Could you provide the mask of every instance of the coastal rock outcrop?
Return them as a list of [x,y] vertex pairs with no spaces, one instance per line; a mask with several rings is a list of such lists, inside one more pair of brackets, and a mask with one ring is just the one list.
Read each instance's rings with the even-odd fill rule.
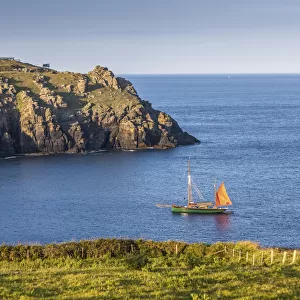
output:
[[79,80],[77,84],[77,88],[78,92],[82,94],[86,92],[87,88],[87,78],[83,77],[83,78]]
[[25,153],[57,153],[68,152],[73,153],[104,149],[133,149],[158,148],[162,149],[197,143],[197,139],[182,131],[177,122],[167,114],[152,108],[151,103],[140,99],[131,82],[121,77],[115,77],[113,73],[105,67],[97,66],[88,75],[68,72],[55,72],[51,70],[45,70],[18,62],[20,68],[32,70],[28,72],[18,72],[13,67],[9,69],[6,61],[5,68],[0,74],[0,156],[4,156]]
[[91,79],[92,83],[96,84],[100,84],[103,87],[109,87],[117,90],[120,88],[118,84],[118,82],[112,71],[108,70],[108,68],[97,65],[94,69],[94,70],[88,73],[89,78]]

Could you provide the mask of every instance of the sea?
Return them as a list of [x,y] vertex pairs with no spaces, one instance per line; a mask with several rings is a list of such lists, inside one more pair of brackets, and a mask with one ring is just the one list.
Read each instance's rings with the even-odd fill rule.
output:
[[[299,196],[300,176],[300,75],[247,75],[225,74],[221,75],[124,75],[133,83],[141,98],[150,101],[155,109],[161,110],[171,115],[183,129],[201,140],[200,144],[164,150],[122,151],[104,151],[96,153],[15,158],[0,160],[0,244],[68,242],[75,240],[105,238],[124,238],[162,241],[173,240],[195,243],[213,243],[219,241],[253,241],[265,246],[300,248],[300,200]],[[157,204],[169,205],[174,204],[184,205],[187,200],[187,160],[191,160],[191,173],[193,180],[208,202],[214,199],[213,185],[215,181],[219,184],[223,181],[233,204],[230,208],[234,214],[222,215],[202,215],[172,214],[170,207],[157,207]],[[197,202],[197,192],[193,195]]]

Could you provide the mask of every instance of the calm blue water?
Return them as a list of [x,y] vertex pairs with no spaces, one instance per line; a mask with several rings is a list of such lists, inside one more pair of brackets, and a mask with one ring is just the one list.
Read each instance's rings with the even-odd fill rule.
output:
[[[117,152],[102,152],[97,154],[23,158],[0,161],[0,243],[34,242],[45,243],[103,237],[122,237],[161,240],[181,240],[191,242],[203,242],[253,240],[264,246],[300,247],[300,201],[299,196],[300,172],[300,76],[263,75],[203,76],[179,76],[126,76],[132,81],[142,98],[151,101],[154,107],[170,114],[177,120],[181,127],[202,141],[200,145],[181,147],[165,151]],[[189,215],[173,215],[168,208],[156,208],[157,203],[183,203],[186,196],[186,169],[189,156],[191,160],[192,177],[208,200],[213,200],[213,183],[215,179],[224,181],[233,203],[234,214],[221,216]]]

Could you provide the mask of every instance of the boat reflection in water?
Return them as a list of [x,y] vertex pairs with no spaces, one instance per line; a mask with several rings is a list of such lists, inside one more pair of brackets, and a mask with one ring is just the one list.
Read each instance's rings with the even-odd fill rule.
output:
[[218,214],[213,216],[215,220],[216,224],[216,227],[221,231],[226,231],[230,229],[231,225],[231,216],[228,214]]
[[225,232],[231,229],[231,219],[232,215],[230,214],[200,214],[202,215],[196,214],[183,213],[179,214],[175,214],[174,217],[184,217],[187,221],[191,223],[199,226],[199,220],[201,220],[201,226],[204,225],[210,227],[212,226],[212,222],[214,222],[216,226],[216,229],[219,231]]

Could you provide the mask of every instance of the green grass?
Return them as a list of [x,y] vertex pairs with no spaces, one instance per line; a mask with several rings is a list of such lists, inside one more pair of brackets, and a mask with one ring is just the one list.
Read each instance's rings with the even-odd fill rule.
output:
[[280,267],[276,266],[254,267],[235,264],[222,264],[202,263],[194,267],[187,266],[180,258],[153,258],[140,270],[130,269],[125,259],[117,259],[113,258],[107,259],[96,259],[81,260],[71,259],[50,259],[43,261],[0,262],[0,297],[7,299],[138,299],[147,298],[170,299],[231,299],[235,298],[250,299],[300,299],[300,266],[292,266]]
[[[64,86],[71,85],[76,89],[78,82],[82,77],[82,75],[78,73],[66,72],[54,72],[43,70],[41,74],[45,77],[46,81],[44,85],[52,90],[57,94],[62,96],[64,100],[68,105],[68,109],[71,111],[82,109],[87,103],[91,103],[96,110],[101,114],[106,112],[111,109],[119,117],[124,113],[124,109],[134,107],[132,106],[140,105],[139,99],[124,91],[116,90],[109,88],[102,88],[101,85],[89,82],[88,86],[89,98],[85,95],[78,95],[73,92],[67,92]],[[12,61],[0,60],[0,77],[8,78],[9,84],[13,84],[18,92],[25,90],[29,90],[38,100],[40,91],[40,87],[34,83],[34,79],[39,73],[39,67],[20,62]],[[15,67],[24,67],[37,70],[33,73],[29,73],[19,72],[14,70]]]
[[[282,261],[283,249],[274,249],[274,263],[270,263],[270,249],[262,249],[252,243],[217,243],[212,245],[200,244],[190,244],[175,242],[162,242],[107,239],[100,240],[75,242],[42,246],[28,246],[24,245],[10,246],[0,245],[0,299],[150,299],[300,299],[300,272],[299,259],[291,264],[293,250],[287,251],[287,259],[284,265]],[[252,260],[254,253],[256,260],[254,266]],[[246,263],[246,253],[250,260]],[[260,259],[263,252],[263,260]]]
[[0,77],[2,76],[8,79],[9,80],[9,84],[13,84],[18,92],[22,90],[31,90],[31,92],[35,94],[39,94],[40,89],[33,82],[33,81],[35,74],[31,73],[11,72],[0,72]]
[[[65,103],[67,103],[68,109],[67,114],[64,109],[63,115],[74,115],[79,111],[83,111],[87,115],[94,113],[98,115],[100,119],[105,116],[109,119],[110,113],[120,120],[128,110],[132,110],[134,115],[134,109],[139,113],[142,106],[139,99],[126,91],[117,90],[110,88],[104,88],[99,84],[95,84],[90,81],[88,82],[87,93],[80,95],[76,93],[77,82],[82,78],[83,74],[68,72],[55,72],[41,69],[40,67],[25,63],[14,61],[4,60],[0,60],[0,77],[4,77],[8,79],[8,83],[13,85],[18,93],[23,90],[31,92],[31,96],[36,99],[40,106],[45,106],[44,102],[39,100],[40,88],[34,81],[38,74],[43,75],[45,79],[44,86],[55,92],[56,95],[62,96]],[[35,71],[27,73],[16,71],[15,68],[27,68]],[[65,91],[68,84],[74,88],[72,92]],[[23,104],[18,100],[17,108],[21,111]],[[139,124],[142,119],[138,113],[135,118]],[[88,103],[89,105],[85,107]]]
[[19,61],[11,60],[1,60],[0,58],[0,73],[3,70],[12,70],[16,68],[25,68],[34,69],[38,69],[41,67],[33,65],[32,64]]

